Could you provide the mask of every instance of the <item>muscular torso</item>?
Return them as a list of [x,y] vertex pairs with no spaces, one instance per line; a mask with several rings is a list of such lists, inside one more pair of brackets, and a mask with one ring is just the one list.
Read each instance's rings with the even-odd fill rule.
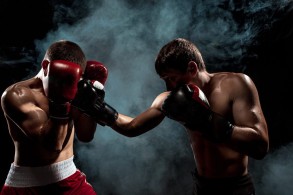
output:
[[217,178],[238,176],[243,175],[247,173],[247,169],[248,157],[235,151],[228,147],[228,145],[224,143],[218,144],[213,143],[205,139],[200,138],[202,135],[195,131],[187,130],[190,138],[190,142],[195,160],[198,173],[202,176],[209,178]]
[[[197,165],[197,168],[200,175],[207,177],[229,177],[243,175],[247,173],[248,157],[245,155],[233,150],[227,143],[214,143],[206,139],[202,138],[201,134],[195,131],[187,130],[190,140],[191,145]],[[236,80],[234,73],[229,74],[223,73],[219,73],[213,75],[208,83],[203,90],[206,96],[209,101],[211,109],[215,112],[220,114],[229,120],[234,123],[232,113],[233,112],[232,108],[234,99],[237,92],[237,88],[233,88]]]
[[[202,138],[201,134],[195,131],[188,129],[187,131],[190,138],[190,141],[196,162],[199,175],[212,178],[219,177],[230,177],[243,175],[247,173],[248,157],[234,150],[229,146],[230,142],[218,143],[214,143],[206,139]],[[208,84],[207,83],[203,89],[206,96],[209,101],[211,109],[215,112],[220,114],[226,118],[234,124],[233,109],[234,101],[239,93],[238,90],[244,90],[240,87],[242,83],[238,81],[240,75],[233,73],[217,73],[212,76]]]
[[[231,147],[231,143],[227,142],[219,143],[215,143],[203,137],[200,132],[190,129],[186,129],[188,134],[194,157],[199,175],[210,178],[217,178],[237,176],[243,175],[247,173],[248,157],[245,155],[238,152]],[[210,104],[210,108],[215,112],[223,116],[233,123],[235,122],[234,117],[233,110],[235,106],[235,100],[242,90],[247,90],[242,87],[243,78],[243,74],[227,73],[217,73],[211,75],[209,82],[204,85],[203,90]],[[160,107],[163,101],[169,93],[167,92],[158,96],[158,108]]]
[[[14,164],[22,166],[43,166],[67,159],[73,155],[73,148],[74,130],[72,120],[54,121],[49,118],[48,115],[49,110],[47,97],[44,94],[41,80],[37,78],[32,79],[20,82],[13,85],[6,90],[6,95],[4,95],[4,110],[10,134],[15,146],[15,151]],[[8,104],[6,99],[12,98],[11,102],[18,102],[16,103]]]

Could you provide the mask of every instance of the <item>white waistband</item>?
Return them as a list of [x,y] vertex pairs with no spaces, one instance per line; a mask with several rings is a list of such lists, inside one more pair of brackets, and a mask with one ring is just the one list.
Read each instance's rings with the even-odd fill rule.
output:
[[12,163],[7,177],[5,183],[6,186],[17,187],[25,187],[40,186],[58,182],[70,176],[76,172],[76,167],[73,161],[73,155],[72,157],[66,160],[60,162],[45,166],[37,167],[31,167],[17,166]]

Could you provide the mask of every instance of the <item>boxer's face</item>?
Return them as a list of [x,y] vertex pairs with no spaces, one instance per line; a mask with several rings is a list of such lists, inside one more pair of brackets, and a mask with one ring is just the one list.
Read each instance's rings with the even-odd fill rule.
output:
[[177,70],[172,69],[171,71],[171,69],[165,72],[160,75],[160,78],[164,80],[166,85],[167,90],[172,90],[176,88],[176,87],[180,85],[189,83],[190,81],[189,75],[185,73],[183,73]]

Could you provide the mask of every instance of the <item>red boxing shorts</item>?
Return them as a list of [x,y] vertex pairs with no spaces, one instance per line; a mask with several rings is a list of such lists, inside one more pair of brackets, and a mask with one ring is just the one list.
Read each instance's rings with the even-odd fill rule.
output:
[[12,163],[6,180],[1,192],[1,195],[18,195],[22,194],[29,195],[74,195],[97,195],[92,186],[87,182],[85,174],[78,170],[75,165],[73,161],[73,157],[68,159],[51,165],[39,167],[27,167],[17,166]]

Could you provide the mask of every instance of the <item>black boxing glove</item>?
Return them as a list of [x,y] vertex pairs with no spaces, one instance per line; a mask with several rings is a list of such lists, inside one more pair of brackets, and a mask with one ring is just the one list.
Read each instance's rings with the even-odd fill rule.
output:
[[[87,62],[84,73],[80,82],[79,81],[78,89],[79,87],[78,97],[75,98],[74,101],[75,106],[78,106],[79,109],[84,111],[89,105],[88,104],[87,99],[90,101],[95,101],[95,97],[103,101],[105,96],[104,85],[107,79],[108,75],[108,71],[104,64],[100,62],[92,60],[91,61],[87,61]],[[85,82],[89,84],[91,85],[86,85]]]
[[168,118],[175,120],[179,122],[189,129],[199,131],[205,136],[210,139],[216,141],[222,141],[231,137],[232,132],[234,127],[231,122],[227,120],[219,114],[212,111],[210,107],[209,103],[205,95],[196,85],[190,84],[181,86],[170,92],[168,96],[165,100],[162,106],[162,110]]
[[89,80],[85,79],[83,79],[79,81],[78,86],[78,90],[77,94],[75,98],[72,102],[72,105],[79,109],[79,110],[83,112],[90,117],[91,117],[98,123],[103,126],[107,125],[110,126],[115,122],[118,117],[118,112],[104,101],[105,93],[104,89],[100,87],[103,85],[97,81],[93,82]]
[[117,118],[118,114],[115,109],[111,107],[111,106],[104,102],[105,93],[104,89],[104,85],[107,79],[108,75],[108,71],[104,64],[95,60],[91,60],[86,62],[87,64],[83,76],[82,80],[78,83],[78,91],[76,97],[73,101],[73,106],[77,107],[81,111],[91,117],[95,119],[96,122],[103,126],[107,125],[110,126]]

